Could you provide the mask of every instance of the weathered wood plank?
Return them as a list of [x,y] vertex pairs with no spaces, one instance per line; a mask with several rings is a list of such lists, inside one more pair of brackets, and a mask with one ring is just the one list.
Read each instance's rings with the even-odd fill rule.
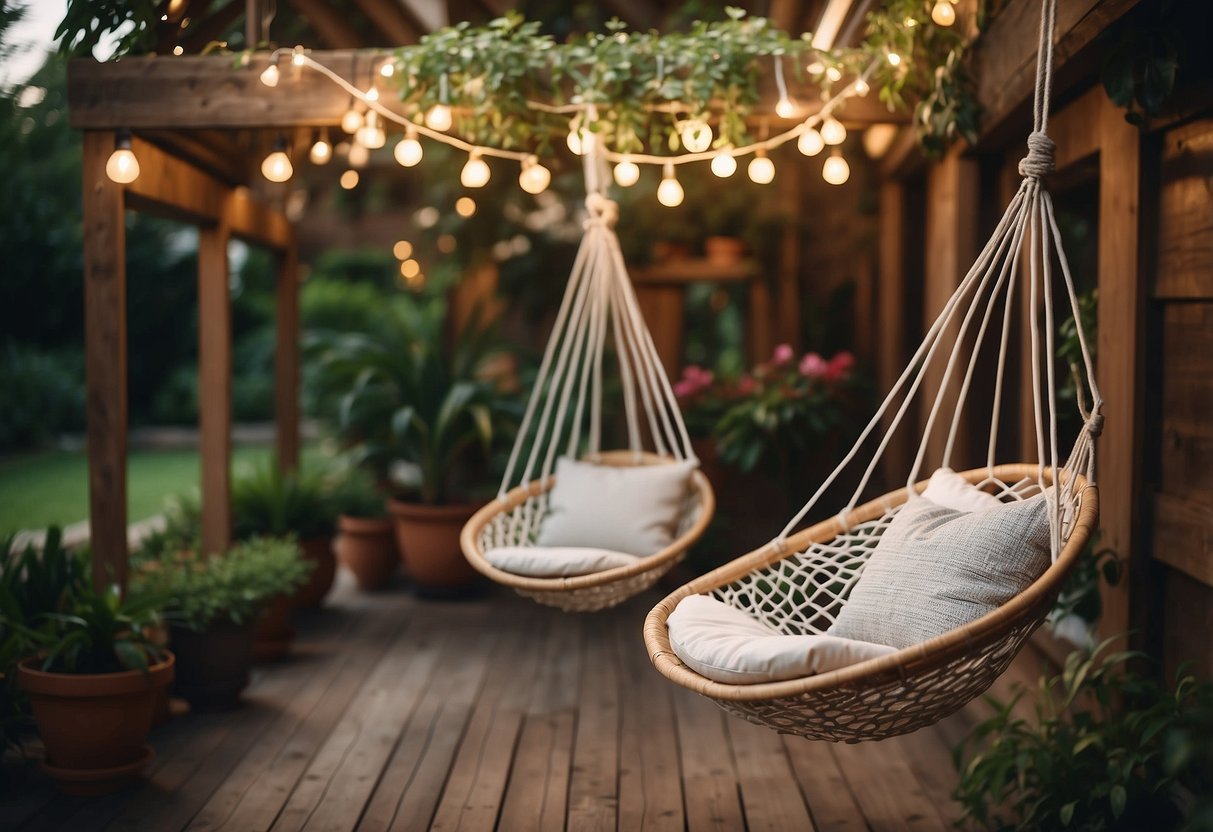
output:
[[802,796],[783,743],[779,735],[769,729],[734,718],[726,723],[733,751],[747,829],[751,831],[812,830],[816,829]]
[[725,728],[726,714],[711,701],[685,689],[679,688],[672,691],[676,722],[688,832],[715,830],[722,832],[744,828],[744,818],[737,787],[738,777],[730,750],[730,741]]
[[832,747],[835,758],[869,824],[876,830],[944,830],[947,825],[913,773],[913,764],[900,750],[886,742],[849,745],[840,743]]
[[1170,299],[1213,299],[1213,209],[1210,205],[1210,193],[1213,189],[1213,119],[1203,119],[1168,132],[1164,137],[1161,164],[1158,229],[1158,253],[1154,297]]
[[1165,494],[1157,494],[1154,499],[1155,521],[1153,552],[1156,559],[1184,573],[1208,586],[1213,586],[1213,507],[1196,501]]
[[585,657],[578,697],[578,721],[569,791],[568,828],[571,832],[613,832],[617,827],[620,712],[620,672],[609,623],[613,613],[607,612],[594,617],[586,628],[583,647]]
[[90,524],[93,582],[99,589],[116,581],[124,585],[127,568],[127,326],[124,187],[111,181],[105,173],[106,163],[115,146],[112,133],[88,131],[83,136],[83,186],[85,345]]
[[829,743],[808,740],[793,736],[785,736],[783,742],[794,772],[810,811],[815,828],[820,832],[860,832],[868,828],[863,815],[831,751]]

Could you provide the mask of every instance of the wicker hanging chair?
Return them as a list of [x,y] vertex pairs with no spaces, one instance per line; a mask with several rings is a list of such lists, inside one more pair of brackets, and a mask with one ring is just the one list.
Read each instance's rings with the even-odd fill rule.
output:
[[[543,604],[571,611],[593,611],[611,607],[646,589],[684,557],[689,547],[702,535],[713,515],[715,503],[712,488],[701,470],[693,471],[673,541],[663,549],[630,565],[573,577],[535,578],[507,572],[490,563],[485,553],[497,547],[532,546],[548,509],[548,495],[556,480],[552,471],[559,453],[610,466],[652,465],[678,461],[697,461],[673,391],[643,320],[614,229],[618,206],[603,195],[608,178],[605,160],[591,136],[585,160],[588,219],[566,291],[497,498],[468,520],[460,539],[468,563],[489,578]],[[613,340],[615,364],[619,372],[629,448],[625,450],[601,451],[604,352],[608,335]]]
[[[993,235],[933,326],[897,383],[846,457],[774,541],[676,590],[650,611],[643,629],[647,650],[657,670],[674,682],[713,699],[727,711],[783,732],[815,739],[855,742],[903,734],[933,723],[964,706],[990,686],[1048,614],[1065,579],[1097,525],[1098,509],[1093,442],[1102,428],[1101,405],[1074,287],[1043,178],[1052,168],[1052,143],[1045,134],[1052,63],[1052,33],[1056,0],[1043,0],[1034,130],[1028,141],[1029,153],[1019,166],[1024,180]],[[986,465],[962,476],[1004,501],[1026,499],[1048,488],[1052,565],[1025,590],[985,616],[923,643],[830,672],[784,681],[756,684],[730,684],[709,680],[684,664],[671,648],[667,620],[681,599],[693,594],[709,594],[787,635],[824,633],[836,620],[881,535],[913,489],[924,490],[919,478],[938,416],[953,413],[940,467],[948,466],[983,342],[995,345],[998,354]],[[1038,462],[997,466],[994,460],[1014,297],[1024,259],[1028,265],[1022,300],[1030,309],[1034,413]],[[1064,465],[1059,461],[1053,352],[1053,272],[1050,250],[1058,256],[1070,308],[1076,322],[1092,407],[1086,410],[1081,376],[1076,375],[1083,426]],[[906,487],[856,507],[894,432],[922,388],[929,370],[947,357]],[[883,435],[846,507],[831,519],[791,534],[829,487],[857,457],[891,412]],[[960,357],[971,342],[966,369],[959,375]],[[958,332],[946,348],[944,335],[954,327]],[[1001,314],[1001,328],[987,326]]]

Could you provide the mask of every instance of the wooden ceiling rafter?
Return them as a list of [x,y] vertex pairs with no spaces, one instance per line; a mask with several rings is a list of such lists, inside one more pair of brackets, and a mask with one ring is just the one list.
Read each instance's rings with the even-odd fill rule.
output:
[[288,0],[291,7],[310,24],[317,34],[330,49],[356,49],[365,45],[362,37],[347,21],[345,17],[324,0]]
[[416,43],[423,32],[406,12],[403,6],[394,0],[354,0],[355,4],[392,45],[403,45]]

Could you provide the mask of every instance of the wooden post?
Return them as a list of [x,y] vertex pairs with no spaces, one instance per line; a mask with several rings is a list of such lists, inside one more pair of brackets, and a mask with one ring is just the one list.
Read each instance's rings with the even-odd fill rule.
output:
[[1139,549],[1141,455],[1145,392],[1142,382],[1145,281],[1139,279],[1140,130],[1125,121],[1122,111],[1101,95],[1100,130],[1100,174],[1098,252],[1099,271],[1098,348],[1097,378],[1105,404],[1105,430],[1098,441],[1101,514],[1101,543],[1124,558],[1125,576],[1117,587],[1105,588],[1100,626],[1101,639],[1137,626],[1130,615],[1130,591],[1148,562]]
[[783,211],[789,219],[782,235],[779,262],[778,310],[776,320],[768,320],[767,327],[773,326],[778,333],[779,342],[789,344],[799,352],[801,345],[801,313],[800,282],[802,239],[799,223],[801,212],[801,165],[792,164],[785,166],[778,179],[778,199]]
[[[879,282],[876,306],[878,321],[877,345],[874,357],[879,391],[890,391],[909,357],[904,350],[906,339],[905,303],[907,274],[905,259],[908,253],[905,241],[905,187],[897,180],[887,180],[882,184],[880,194]],[[914,415],[908,412],[909,423],[904,425],[893,438],[883,457],[882,468],[887,487],[903,484],[910,467],[912,450],[907,438],[913,435]],[[883,422],[887,431],[893,416],[889,413]]]
[[299,347],[300,327],[298,301],[299,293],[299,266],[297,245],[293,239],[291,243],[280,255],[276,287],[277,307],[275,365],[275,423],[276,451],[278,466],[284,471],[295,470],[299,461],[300,435],[299,382],[300,351]]
[[256,50],[262,38],[261,23],[262,4],[261,0],[245,0],[245,49]]
[[114,147],[114,134],[108,131],[86,131],[83,137],[83,193],[85,337],[90,523],[93,583],[98,590],[114,581],[125,587],[127,567],[127,353],[124,188],[107,177],[104,167]]
[[231,441],[231,313],[229,291],[228,245],[230,234],[226,219],[217,224],[200,229],[198,247],[199,347],[199,399],[201,478],[202,550],[207,553],[222,552],[229,546],[231,534],[230,475]]

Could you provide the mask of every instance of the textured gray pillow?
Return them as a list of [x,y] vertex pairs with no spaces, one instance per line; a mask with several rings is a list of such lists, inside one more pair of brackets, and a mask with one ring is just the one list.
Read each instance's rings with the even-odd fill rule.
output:
[[1023,501],[1004,503],[978,512],[961,512],[941,506],[920,496],[909,499],[884,532],[837,619],[828,632],[832,635],[902,648],[926,641],[970,622],[1006,603],[1038,578],[1050,564],[1049,525],[1044,497],[1040,495]]

